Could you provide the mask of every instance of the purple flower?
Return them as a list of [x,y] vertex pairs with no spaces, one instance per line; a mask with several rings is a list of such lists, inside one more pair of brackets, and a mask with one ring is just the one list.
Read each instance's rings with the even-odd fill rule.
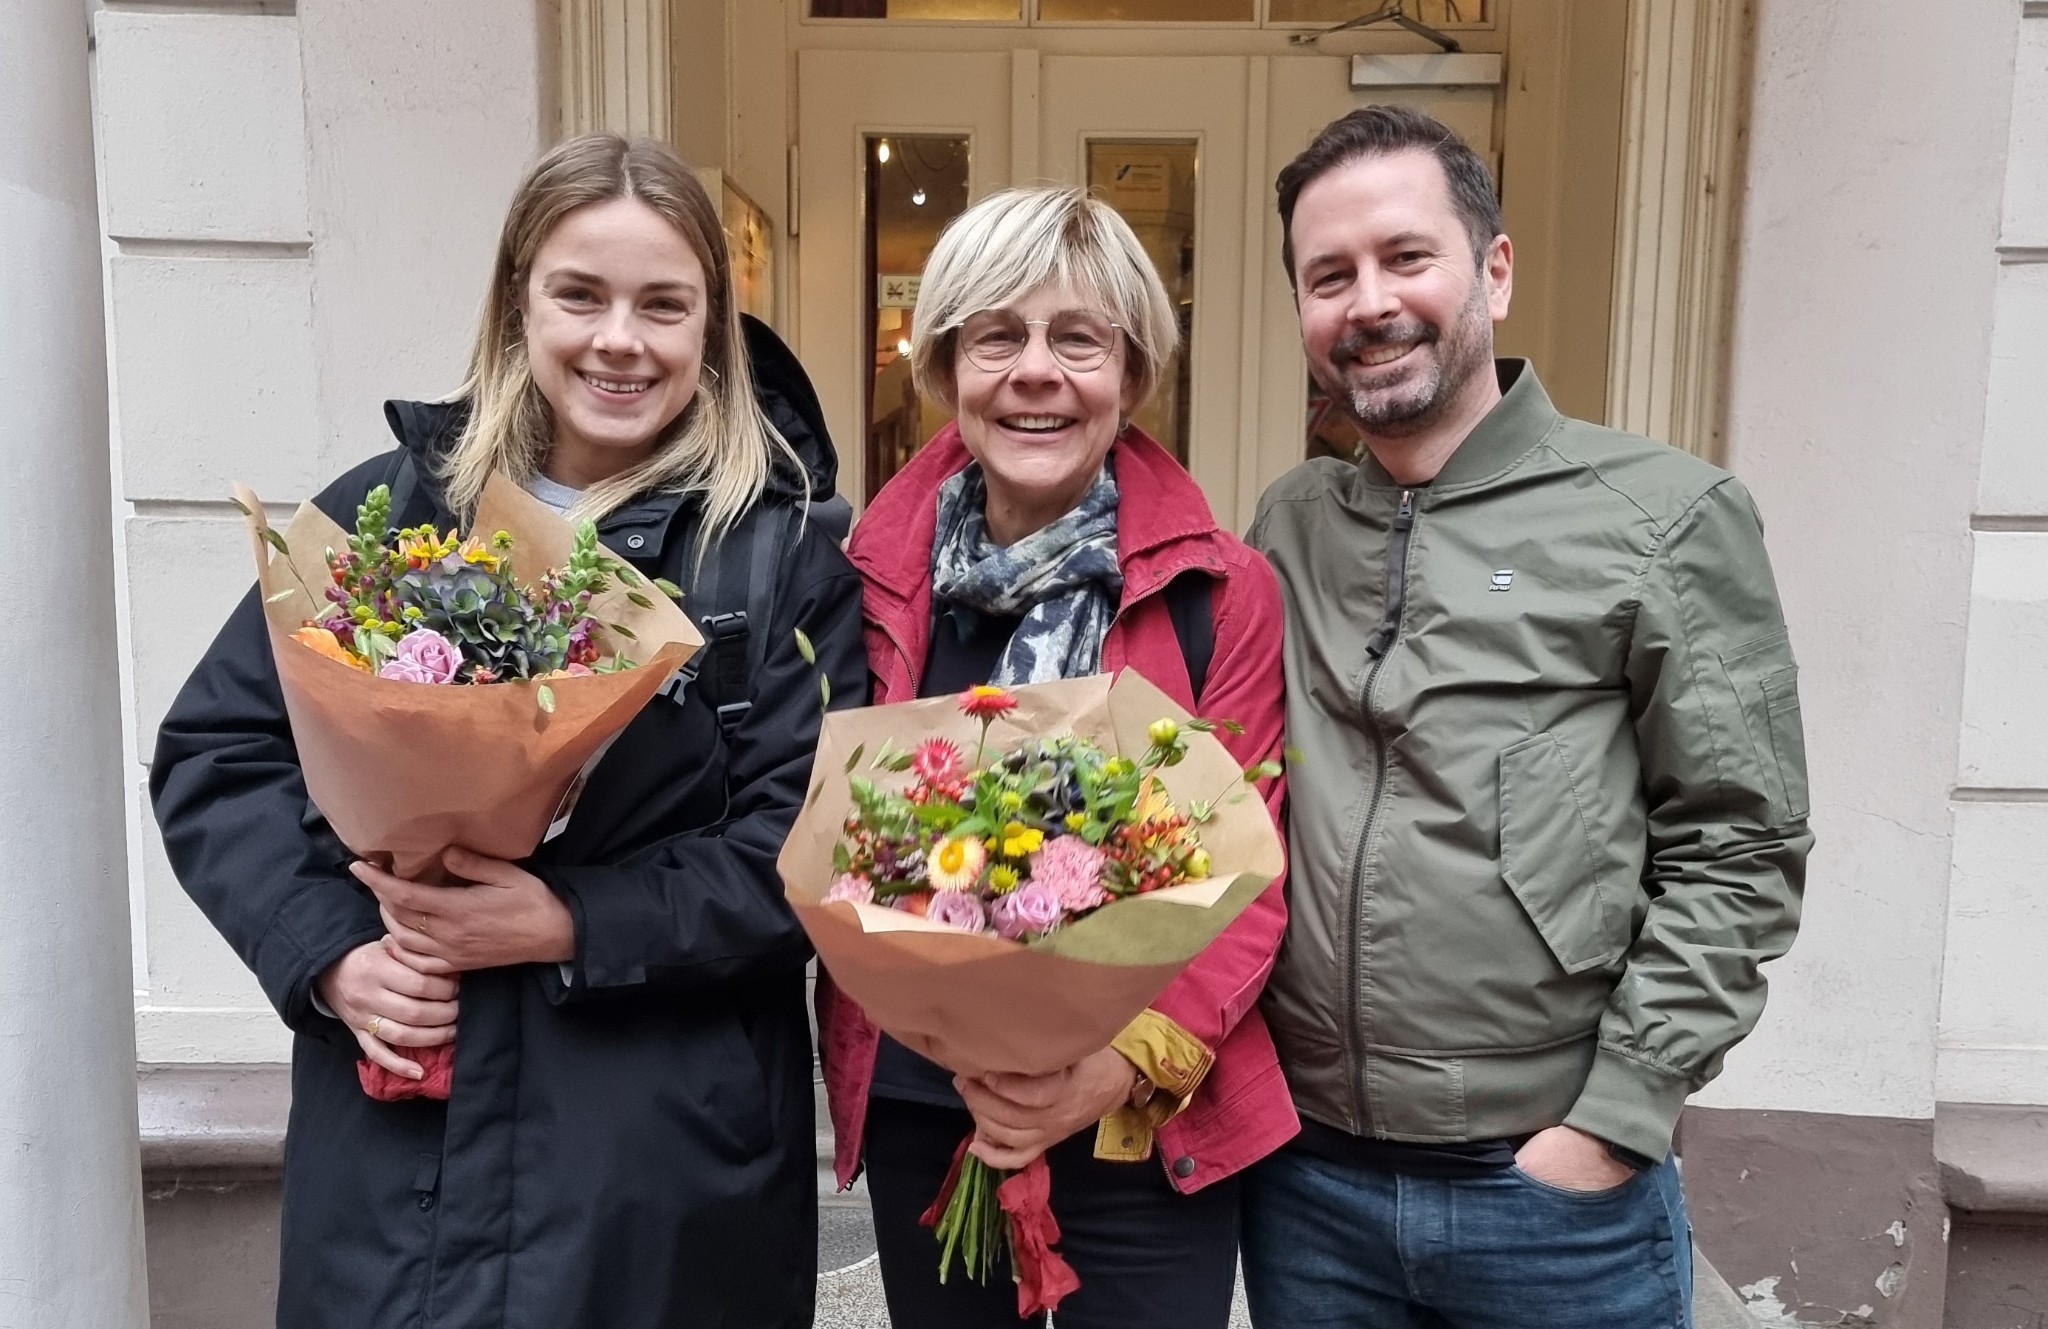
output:
[[1012,892],[996,900],[991,911],[995,930],[999,936],[1012,940],[1020,940],[1029,935],[1050,931],[1060,923],[1064,913],[1059,899],[1051,890],[1035,882],[1027,882]]
[[929,920],[947,927],[968,932],[979,933],[987,931],[987,920],[982,904],[978,898],[969,892],[953,890],[941,890],[934,893],[926,914]]
[[873,903],[874,898],[872,886],[866,878],[853,873],[839,875],[831,884],[824,898],[824,903],[847,902],[864,904]]
[[458,651],[445,637],[431,629],[417,628],[398,641],[395,657],[379,670],[379,677],[426,684],[445,684],[453,682],[462,662]]

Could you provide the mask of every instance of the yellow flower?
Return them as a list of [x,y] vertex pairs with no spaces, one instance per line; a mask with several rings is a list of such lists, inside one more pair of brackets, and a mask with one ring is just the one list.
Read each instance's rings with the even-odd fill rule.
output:
[[1006,858],[1019,859],[1027,857],[1041,846],[1044,836],[1042,831],[1024,826],[1021,822],[1012,821],[1004,828],[1001,851]]
[[1173,746],[1179,735],[1179,725],[1170,718],[1163,718],[1153,722],[1148,729],[1148,737],[1153,745],[1163,748]]
[[989,884],[991,891],[998,895],[1007,894],[1016,889],[1020,879],[1018,874],[1014,869],[1007,866],[997,866],[989,871]]
[[1065,827],[1071,834],[1079,834],[1085,827],[1088,819],[1084,813],[1069,813],[1065,819]]
[[999,797],[999,802],[1004,811],[1013,812],[1021,810],[1024,804],[1024,798],[1022,794],[1014,790],[1005,790]]
[[501,561],[499,556],[487,549],[479,541],[471,540],[462,545],[461,553],[464,562],[470,565],[478,566],[489,572],[496,573],[499,569]]
[[1174,807],[1161,786],[1155,782],[1148,782],[1134,810],[1134,820],[1139,824],[1163,820],[1174,814]]
[[929,879],[933,888],[947,890],[967,890],[973,886],[986,862],[986,850],[977,838],[948,836],[931,851],[928,861]]
[[1186,869],[1191,879],[1198,880],[1209,877],[1213,869],[1213,865],[1210,854],[1204,849],[1197,848],[1186,860]]
[[402,534],[398,544],[398,551],[412,569],[422,569],[456,551],[459,542],[457,534],[451,531],[446,537],[441,536],[429,525]]

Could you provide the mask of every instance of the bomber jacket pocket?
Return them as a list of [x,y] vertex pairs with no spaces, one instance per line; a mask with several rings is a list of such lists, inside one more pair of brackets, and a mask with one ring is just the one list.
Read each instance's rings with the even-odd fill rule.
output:
[[1500,864],[1502,876],[1566,973],[1576,974],[1611,963],[1625,950],[1624,929],[1616,924],[1621,902],[1608,899],[1598,875],[1594,850],[1569,761],[1554,735],[1546,730],[1503,750],[1500,756]]
[[1791,652],[1788,634],[1782,631],[1738,647],[1720,657],[1722,666],[1737,697],[1755,765],[1756,784],[1781,820],[1803,821],[1810,812],[1801,708],[1797,692],[1797,666]]

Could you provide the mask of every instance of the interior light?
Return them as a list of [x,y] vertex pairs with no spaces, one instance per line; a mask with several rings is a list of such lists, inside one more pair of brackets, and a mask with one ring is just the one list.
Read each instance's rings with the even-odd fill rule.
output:
[[917,206],[923,206],[927,200],[927,196],[922,187],[916,189],[911,198],[912,203]]
[[896,345],[896,349],[899,356],[906,357],[910,355],[912,349],[911,342],[906,339],[899,339]]
[[891,158],[891,149],[887,140],[883,139],[878,142],[877,151],[878,162],[886,164]]

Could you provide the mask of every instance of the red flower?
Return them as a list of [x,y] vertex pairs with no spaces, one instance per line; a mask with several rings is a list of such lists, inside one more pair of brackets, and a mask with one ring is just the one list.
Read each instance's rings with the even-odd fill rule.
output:
[[942,792],[954,790],[961,784],[968,773],[963,756],[955,745],[943,739],[927,739],[919,744],[912,754],[912,771],[927,785]]
[[1017,704],[1016,698],[1004,688],[982,684],[972,688],[961,696],[960,708],[966,715],[977,719],[988,720],[1014,709]]

